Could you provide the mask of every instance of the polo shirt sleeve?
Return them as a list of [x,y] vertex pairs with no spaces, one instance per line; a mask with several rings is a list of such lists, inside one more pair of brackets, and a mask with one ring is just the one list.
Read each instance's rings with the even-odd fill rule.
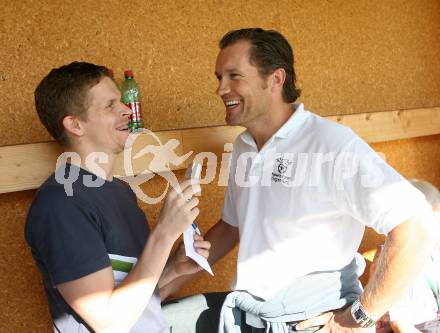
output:
[[102,269],[111,265],[106,249],[103,237],[100,231],[101,226],[98,212],[94,211],[89,204],[77,196],[69,197],[61,190],[52,188],[38,193],[28,215],[28,225],[26,233],[26,237],[33,251],[46,268],[54,286],[58,284],[78,279]]
[[232,190],[232,186],[229,184],[225,195],[223,208],[222,219],[225,222],[235,227],[238,227],[238,224],[236,216],[235,207],[233,204],[232,196],[233,196]]
[[358,220],[382,234],[386,234],[399,224],[411,218],[418,216],[432,216],[431,206],[426,202],[424,195],[392,168],[360,138],[356,137],[352,140],[340,151],[335,160],[333,170],[333,188],[338,205]]
[[222,215],[222,220],[232,226],[238,227],[238,219],[236,210],[236,206],[234,203],[234,199],[236,187],[235,176],[235,172],[231,171],[236,169],[235,165],[237,160],[237,142],[235,142],[232,153],[229,167],[228,184],[225,195],[224,200]]

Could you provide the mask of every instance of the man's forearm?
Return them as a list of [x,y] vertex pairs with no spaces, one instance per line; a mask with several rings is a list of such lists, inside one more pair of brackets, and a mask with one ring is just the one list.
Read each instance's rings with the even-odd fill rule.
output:
[[[238,233],[238,229],[220,220],[220,221],[213,226],[206,234],[204,238],[211,243],[210,254],[208,260],[211,266],[217,262],[233,249],[238,242],[239,238]],[[171,279],[165,277],[166,271],[172,269],[171,267],[167,267],[164,272],[164,277],[159,281],[161,299],[164,300],[175,293],[185,284],[194,278],[199,273],[178,276],[170,281]],[[168,281],[164,283],[165,279]]]
[[237,245],[239,241],[239,237],[238,228],[232,226],[228,224],[222,220],[221,220],[213,226],[208,232],[205,237],[205,239],[211,242],[211,248],[210,255],[208,259],[209,263],[212,265],[216,263],[233,249]]
[[423,219],[411,219],[401,224],[392,230],[388,236],[385,243],[384,248],[379,258],[376,270],[366,287],[360,298],[361,303],[366,310],[373,319],[377,319],[387,311],[405,292],[410,286],[422,270],[434,247],[438,243],[439,228],[438,223],[433,219],[429,217]]
[[[167,241],[159,235],[153,232],[150,236],[142,254],[134,268],[114,291],[108,303],[109,309],[109,313],[117,314],[117,320],[121,327],[127,327],[122,323],[124,320],[129,328],[139,317],[151,298],[162,272],[172,247],[173,242],[171,240]],[[125,317],[125,320],[120,319]]]
[[108,267],[78,279],[57,285],[58,290],[69,305],[97,332],[128,332],[141,314],[151,298],[166,261],[174,239],[167,236],[156,229],[150,236],[143,251],[136,264],[119,285],[115,289],[112,268]]
[[194,274],[186,275],[180,275],[175,272],[173,258],[172,258],[166,265],[162,275],[159,280],[158,283],[161,300],[164,301],[172,295],[174,295],[181,287],[195,276],[198,272]]

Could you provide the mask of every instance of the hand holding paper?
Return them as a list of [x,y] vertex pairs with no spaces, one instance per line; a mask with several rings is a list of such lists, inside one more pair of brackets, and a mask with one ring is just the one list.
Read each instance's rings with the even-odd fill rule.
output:
[[192,259],[201,267],[207,271],[212,275],[214,275],[208,262],[205,257],[204,257],[197,253],[194,247],[194,237],[195,231],[193,227],[189,227],[184,233],[183,235],[185,251],[186,256],[190,257]]
[[[212,275],[214,275],[208,262],[206,258],[197,253],[194,247],[194,234],[197,232],[200,236],[200,231],[198,228],[196,223],[194,222],[191,226],[187,228],[183,235],[184,244],[185,250],[185,254],[196,262],[200,266],[207,271]],[[193,162],[191,166],[187,170],[186,174],[186,178],[198,180],[200,177],[202,168],[200,164],[196,164]]]

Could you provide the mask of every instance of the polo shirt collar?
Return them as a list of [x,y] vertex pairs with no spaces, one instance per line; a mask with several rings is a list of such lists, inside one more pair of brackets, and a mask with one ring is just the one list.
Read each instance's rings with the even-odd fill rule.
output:
[[[292,104],[292,107],[295,108],[295,112],[291,116],[273,136],[271,140],[274,138],[278,138],[282,139],[286,138],[290,135],[298,131],[305,121],[309,113],[306,110],[305,112],[303,103],[298,104]],[[249,145],[254,146],[255,142],[251,134],[247,130],[242,133],[241,137],[242,141]]]
[[299,129],[303,124],[306,118],[308,113],[304,110],[304,107],[303,103],[299,103],[301,104],[292,104],[292,108],[295,108],[295,111],[282,127],[276,132],[273,136],[281,139],[286,138],[291,134],[299,130]]

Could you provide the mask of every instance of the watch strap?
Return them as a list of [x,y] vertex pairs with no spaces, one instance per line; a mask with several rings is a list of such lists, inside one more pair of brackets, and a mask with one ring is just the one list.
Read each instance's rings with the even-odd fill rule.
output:
[[371,318],[365,309],[360,302],[359,298],[352,304],[351,309],[351,314],[355,322],[364,328],[372,327],[376,324],[375,320]]

